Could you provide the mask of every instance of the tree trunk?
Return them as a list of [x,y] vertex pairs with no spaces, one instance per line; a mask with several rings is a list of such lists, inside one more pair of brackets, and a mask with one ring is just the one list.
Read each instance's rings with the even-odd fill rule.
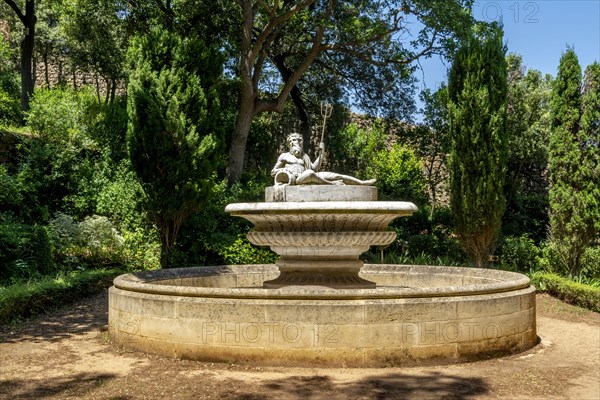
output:
[[48,54],[46,48],[46,50],[42,56],[43,57],[44,69],[44,75],[46,86],[48,89],[50,87],[49,72]]
[[114,103],[114,102],[116,95],[117,82],[116,79],[112,79],[111,91],[110,102],[111,104]]
[[58,71],[57,82],[59,85],[63,83],[63,63],[60,59],[58,62]]
[[245,152],[247,140],[254,114],[254,102],[252,97],[248,99],[242,99],[241,106],[232,135],[230,144],[228,170],[227,171],[228,182],[230,185],[241,180],[245,156]]
[[160,219],[157,223],[159,230],[159,234],[161,242],[160,264],[162,269],[174,267],[169,262],[170,255],[175,245],[177,236],[182,224],[185,219],[187,214],[180,214],[170,218],[166,217]]
[[108,104],[110,98],[111,86],[111,81],[107,78],[105,78],[106,91],[105,98],[105,104]]
[[241,27],[241,46],[240,69],[241,84],[240,97],[240,107],[235,126],[230,141],[229,158],[227,170],[227,176],[228,184],[230,185],[241,180],[244,164],[246,144],[252,121],[256,111],[255,102],[255,97],[256,93],[253,78],[253,60],[251,43],[252,37],[252,30],[254,19],[254,12],[251,1],[244,1],[242,4],[243,16],[243,23]]
[[101,100],[100,89],[100,85],[97,71],[95,74],[95,75],[96,90],[97,98],[100,103]]
[[21,90],[21,111],[25,112],[29,110],[29,102],[34,91],[33,62],[33,55],[35,39],[35,29],[36,19],[33,0],[28,0],[25,5],[26,9],[23,22],[26,33],[22,42],[21,43]]
[[161,233],[161,242],[160,261],[160,265],[161,269],[165,269],[169,268],[169,263],[168,263],[170,251],[167,238],[163,237],[162,232]]

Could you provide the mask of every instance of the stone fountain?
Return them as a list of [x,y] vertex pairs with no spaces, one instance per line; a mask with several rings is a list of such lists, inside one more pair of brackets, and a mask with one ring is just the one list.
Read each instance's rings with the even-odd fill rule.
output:
[[256,228],[247,235],[255,245],[268,246],[281,257],[275,265],[216,266],[140,272],[117,276],[109,293],[109,332],[112,340],[125,346],[175,357],[215,361],[259,363],[273,365],[373,366],[407,365],[424,362],[439,363],[478,359],[522,351],[536,345],[535,291],[526,276],[512,272],[469,268],[400,265],[364,265],[359,256],[373,245],[384,246],[395,240],[395,233],[386,229],[393,219],[411,214],[418,209],[413,203],[377,201],[377,192],[371,181],[363,181],[347,176],[318,170],[308,157],[299,153],[292,158],[284,152],[273,170],[275,185],[265,190],[265,202],[230,204],[226,209],[231,215],[249,219]]

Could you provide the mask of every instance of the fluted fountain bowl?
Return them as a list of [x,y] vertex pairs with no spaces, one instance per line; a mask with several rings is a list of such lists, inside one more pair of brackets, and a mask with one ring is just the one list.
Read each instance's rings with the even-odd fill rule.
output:
[[418,209],[413,203],[404,202],[350,201],[331,201],[329,202],[277,202],[229,204],[224,210],[234,216],[242,217],[252,222],[256,229],[247,235],[251,243],[261,246],[268,246],[281,257],[276,263],[281,273],[276,279],[264,282],[264,287],[269,288],[297,285],[315,285],[341,289],[346,288],[374,288],[376,284],[357,275],[364,264],[358,257],[372,246],[386,246],[393,242],[397,233],[387,230],[389,224],[393,219],[411,214]]

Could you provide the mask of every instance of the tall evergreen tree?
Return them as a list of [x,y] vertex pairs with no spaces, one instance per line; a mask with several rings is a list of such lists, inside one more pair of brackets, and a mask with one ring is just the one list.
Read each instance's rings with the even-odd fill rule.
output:
[[145,36],[134,41],[129,54],[133,67],[128,89],[128,107],[129,121],[127,137],[128,148],[133,167],[142,186],[145,196],[144,202],[146,211],[150,219],[158,228],[161,240],[161,267],[168,267],[168,259],[183,221],[204,204],[213,182],[211,178],[217,166],[219,145],[223,134],[218,96],[217,83],[221,75],[222,58],[218,52],[207,47],[192,35],[184,39],[163,29],[155,29]]
[[449,75],[449,102],[448,106],[451,147],[449,163],[451,204],[456,221],[457,232],[462,245],[477,267],[487,266],[489,256],[494,251],[505,206],[504,186],[507,161],[507,136],[506,113],[507,89],[507,70],[505,56],[506,49],[502,42],[503,33],[501,27],[493,26],[474,35],[458,50]]
[[508,165],[505,189],[507,208],[503,218],[502,234],[519,236],[526,233],[538,242],[546,238],[548,222],[548,184],[547,180],[548,150],[550,131],[550,113],[551,75],[543,76],[540,71],[525,68],[521,56],[514,54],[507,55],[508,73],[507,125],[508,139]]
[[597,61],[587,67],[584,74],[580,142],[582,143],[583,155],[582,165],[584,166],[587,176],[587,184],[586,188],[589,192],[588,199],[589,200],[586,219],[593,230],[590,240],[599,239],[600,231],[600,63]]
[[586,70],[585,91],[582,100],[582,74],[577,55],[573,49],[568,49],[561,57],[557,76],[553,84],[551,104],[552,108],[552,129],[550,145],[550,235],[564,268],[573,276],[579,275],[582,254],[595,236],[598,222],[599,185],[598,172],[598,79],[598,67],[593,65]]

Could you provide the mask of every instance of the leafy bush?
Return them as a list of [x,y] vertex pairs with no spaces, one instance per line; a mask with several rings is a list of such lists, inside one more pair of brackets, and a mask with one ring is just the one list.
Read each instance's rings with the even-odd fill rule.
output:
[[540,244],[540,250],[539,267],[540,271],[556,273],[560,275],[567,275],[568,271],[560,266],[562,265],[559,261],[558,254],[555,247],[554,243],[550,241],[545,241]]
[[19,121],[20,113],[20,105],[18,97],[12,95],[8,92],[3,89],[0,83],[0,124],[4,124],[9,125],[15,124]]
[[183,225],[179,235],[175,250],[172,255],[171,261],[172,265],[179,267],[198,265],[217,265],[226,264],[238,259],[250,264],[261,263],[270,258],[267,254],[273,254],[267,249],[257,249],[252,247],[256,252],[250,250],[251,246],[244,236],[252,227],[251,223],[242,218],[235,218],[224,212],[226,205],[231,203],[259,201],[264,201],[264,184],[257,182],[249,182],[245,185],[237,184],[229,188],[224,180],[213,188],[211,199],[206,205],[201,212],[193,214]]
[[239,235],[231,245],[223,247],[221,251],[225,264],[266,264],[273,263],[277,260],[277,255],[268,249],[258,248],[250,244],[245,235]]
[[16,178],[8,174],[7,170],[4,165],[0,165],[0,205],[3,211],[13,211],[17,212],[22,204],[23,198],[21,186]]
[[67,254],[71,248],[78,246],[82,240],[82,234],[78,223],[74,220],[72,216],[59,212],[49,222],[49,226],[50,238],[54,248],[55,253],[62,254]]
[[86,114],[88,107],[96,101],[94,96],[91,91],[87,90],[77,91],[66,86],[60,87],[37,90],[30,102],[30,109],[26,114],[27,123],[31,130],[36,133],[54,140],[63,140],[72,139],[82,135],[85,131]]
[[424,234],[420,235],[413,235],[408,238],[407,243],[407,255],[411,257],[418,257],[425,254],[433,258],[442,258],[446,260],[450,260],[451,265],[459,265],[467,262],[466,254],[461,250],[460,243],[456,239],[448,237],[440,236],[433,234]]
[[30,279],[43,274],[47,274],[55,270],[51,255],[51,250],[47,232],[43,227],[37,226],[30,226],[11,221],[0,221],[0,266],[4,266],[0,269],[0,282],[13,282]]
[[540,250],[535,244],[533,240],[526,235],[519,237],[505,237],[501,240],[499,248],[500,266],[503,269],[514,271],[524,272],[537,271],[540,266]]
[[160,244],[154,231],[147,231],[140,229],[133,231],[123,231],[123,246],[121,254],[121,259],[123,264],[127,265],[130,270],[145,270],[158,268],[160,264]]
[[548,193],[531,195],[529,194],[517,193],[511,200],[513,201],[507,204],[507,209],[503,217],[502,231],[505,236],[517,236],[528,235],[538,246],[546,237],[548,222]]
[[28,149],[21,162],[18,179],[22,186],[25,206],[29,211],[31,221],[47,221],[49,217],[59,211],[71,214],[81,219],[86,215],[94,213],[96,192],[100,189],[94,183],[94,177],[100,153],[89,148],[76,141],[52,141],[41,138],[35,138],[30,141]]
[[433,256],[427,252],[423,252],[419,254],[412,255],[407,252],[400,252],[383,250],[383,262],[381,259],[381,251],[376,251],[370,252],[365,254],[364,258],[367,262],[374,263],[396,264],[407,265],[426,265],[449,266],[464,266],[465,262],[445,255]]
[[78,223],[70,216],[63,213],[58,213],[49,223],[49,229],[55,257],[59,263],[68,268],[69,265],[80,267],[90,263],[94,265],[112,263],[124,264],[128,261],[123,255],[126,240],[117,232],[112,223],[107,217],[94,215],[86,217],[82,222]]
[[7,323],[53,309],[59,306],[67,304],[90,295],[98,293],[111,286],[114,278],[125,271],[118,269],[102,270],[83,271],[73,272],[67,275],[56,278],[47,278],[31,283],[22,283],[0,288],[0,323]]
[[377,178],[377,186],[379,190],[379,194],[383,198],[411,201],[418,204],[424,204],[426,199],[424,181],[421,163],[412,150],[407,147],[398,144],[394,144],[391,148],[377,152],[374,156],[367,170],[368,176]]
[[119,230],[124,231],[135,231],[144,228],[149,228],[144,217],[140,201],[142,198],[142,188],[134,173],[130,167],[130,163],[128,159],[124,159],[116,166],[110,162],[105,169],[113,169],[101,174],[96,180],[101,188],[97,196],[96,211],[98,214],[107,216],[113,221],[115,221]]
[[600,246],[591,246],[586,249],[583,255],[581,263],[581,275],[589,279],[600,279]]
[[331,170],[355,175],[360,178],[372,178],[372,176],[368,176],[368,167],[373,155],[385,148],[386,138],[382,125],[374,122],[370,128],[366,129],[361,127],[355,123],[351,123],[340,130],[329,132],[332,137],[327,141],[331,144],[328,148],[328,154],[332,154],[327,158],[331,165]]
[[79,225],[84,245],[91,259],[97,262],[110,263],[119,262],[124,240],[119,234],[107,217],[94,215],[85,218]]
[[98,143],[98,145],[108,153],[110,159],[116,163],[127,157],[126,136],[128,118],[126,104],[126,96],[117,97],[113,102],[108,103],[100,102],[89,102],[86,111],[84,122],[85,129],[88,137]]
[[573,304],[598,312],[600,312],[600,287],[594,287],[581,283],[550,273],[544,273],[538,272],[530,276],[532,283],[539,292],[546,292],[551,295]]
[[13,50],[4,38],[0,35],[0,124],[16,124],[20,118],[20,96],[18,80],[18,76],[16,72],[16,68],[12,64],[12,60],[16,58]]

